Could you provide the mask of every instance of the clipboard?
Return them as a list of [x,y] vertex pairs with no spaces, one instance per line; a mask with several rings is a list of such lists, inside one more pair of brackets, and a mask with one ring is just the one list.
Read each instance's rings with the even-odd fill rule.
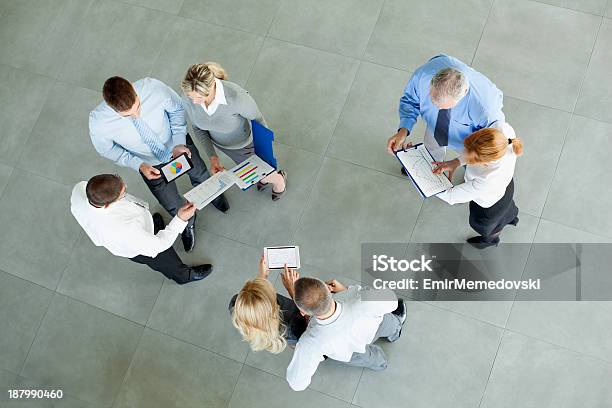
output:
[[[442,173],[442,174],[435,175],[430,171],[434,168],[430,165],[434,160],[432,155],[422,142],[407,149],[403,149],[393,152],[404,168],[414,186],[423,198],[429,198],[447,190],[448,189],[454,186],[446,174]],[[402,159],[402,152],[408,152],[412,150],[419,151],[425,161],[427,161],[429,165],[429,170],[424,165],[422,169],[417,169],[423,172],[428,172],[428,174],[412,174],[414,170],[407,167],[405,162]]]
[[275,169],[277,169],[277,162],[274,156],[273,148],[274,134],[271,130],[252,119],[251,124],[255,154]]

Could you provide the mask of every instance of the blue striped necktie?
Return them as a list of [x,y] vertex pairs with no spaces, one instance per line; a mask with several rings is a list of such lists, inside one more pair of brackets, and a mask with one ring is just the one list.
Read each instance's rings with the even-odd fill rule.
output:
[[434,133],[434,137],[440,147],[448,146],[449,129],[450,121],[450,115],[451,109],[440,109],[438,115],[437,119]]
[[158,137],[148,125],[142,120],[140,118],[130,117],[131,120],[139,134],[158,160],[163,163],[170,161],[172,158],[172,152],[166,149],[165,145],[160,142]]

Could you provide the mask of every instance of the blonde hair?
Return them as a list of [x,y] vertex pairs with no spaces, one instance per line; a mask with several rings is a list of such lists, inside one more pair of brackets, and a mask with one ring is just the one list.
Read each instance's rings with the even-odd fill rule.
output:
[[209,62],[202,64],[197,64],[190,66],[181,83],[181,88],[184,93],[195,92],[204,97],[208,96],[215,79],[224,80],[228,78],[226,71],[216,62]]
[[501,130],[494,128],[483,128],[473,133],[464,140],[464,145],[466,153],[466,162],[469,164],[485,164],[500,159],[505,155],[508,145],[512,145],[513,152],[519,157],[523,152],[523,145],[522,140],[518,138],[508,139]]
[[257,278],[246,282],[237,297],[232,313],[232,323],[241,334],[244,340],[248,342],[253,351],[266,350],[275,354],[283,351],[287,344],[284,336],[285,326],[282,322],[280,308],[277,302],[275,289],[267,279]]

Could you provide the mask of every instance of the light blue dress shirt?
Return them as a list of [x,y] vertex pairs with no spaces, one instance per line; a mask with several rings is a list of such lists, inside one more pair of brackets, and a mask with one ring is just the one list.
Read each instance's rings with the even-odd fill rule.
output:
[[[153,165],[161,164],[159,160],[142,138],[131,119],[120,115],[105,102],[101,102],[89,115],[89,126],[91,140],[97,152],[102,156],[111,160],[120,166],[129,167],[137,171],[143,162]],[[187,130],[185,112],[180,98],[172,89],[160,81],[152,78],[145,78],[135,82],[133,85],[141,103],[140,111],[140,117],[154,133],[167,150],[171,151],[175,145],[185,144]]]
[[411,133],[419,115],[423,118],[432,135],[435,128],[439,110],[430,98],[430,83],[433,76],[442,69],[452,67],[462,72],[467,78],[469,85],[468,92],[451,111],[448,144],[451,149],[458,151],[463,151],[463,140],[476,130],[492,126],[496,122],[505,123],[505,117],[502,111],[503,103],[503,93],[485,76],[454,57],[440,55],[433,58],[415,71],[404,91],[403,95],[400,100],[399,110],[400,122],[399,128],[407,128]]

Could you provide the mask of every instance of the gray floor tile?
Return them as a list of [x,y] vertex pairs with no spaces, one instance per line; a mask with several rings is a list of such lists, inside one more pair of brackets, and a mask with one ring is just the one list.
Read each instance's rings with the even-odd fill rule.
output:
[[608,0],[607,6],[605,10],[605,16],[608,18],[612,18],[612,2],[611,2]]
[[110,312],[144,325],[147,321],[165,278],[162,274],[152,270],[146,266],[137,264],[124,258],[116,257],[103,248],[95,247],[88,237],[84,236],[75,249],[57,290],[59,292]]
[[[612,190],[601,185],[601,180],[605,180],[608,172],[600,164],[606,162],[612,153],[612,145],[610,141],[612,125],[577,116],[573,116],[570,128],[542,216],[548,220],[600,235],[612,236],[612,219],[609,215],[607,203],[612,197]],[[588,143],[583,142],[588,139]]]
[[[400,98],[411,75],[403,71],[363,62],[362,61],[347,101],[339,120],[326,156],[336,158],[379,170],[399,176],[400,165],[397,159],[386,152],[386,141],[396,132],[399,121],[398,107]],[[421,141],[425,130],[424,123],[420,119],[413,130],[411,139],[415,141]]]
[[81,31],[83,18],[94,0],[7,0],[0,3],[0,39],[0,63],[6,64],[32,72],[52,77],[56,76],[70,50],[75,34]]
[[287,406],[314,406],[324,408],[344,408],[349,406],[347,402],[338,400],[315,391],[308,389],[298,393],[291,391],[285,380],[248,366],[244,366],[239,378],[233,395],[228,408],[241,408],[245,407],[254,408],[283,408]]
[[61,82],[56,82],[51,89],[50,96],[47,100],[32,131],[25,148],[20,155],[18,167],[71,186],[96,174],[103,173],[113,173],[116,166],[110,161],[99,156],[92,144],[89,136],[88,119],[89,112],[102,100],[101,94],[88,89]]
[[142,332],[143,327],[133,323],[61,295],[56,295],[42,324],[21,374],[40,383],[61,388],[67,393],[89,402],[110,405],[119,389],[122,380],[131,360]]
[[558,407],[570,408],[589,407],[603,408],[612,404],[612,390],[609,386],[609,379],[612,374],[612,365],[600,361],[568,350],[514,333],[505,332],[482,403],[482,408],[504,408],[527,407],[549,408]]
[[535,216],[540,216],[544,207],[546,198],[569,126],[571,114],[512,98],[506,97],[504,101],[504,112],[507,120],[514,128],[518,137],[522,138],[524,145],[524,153],[517,161],[515,173],[515,200],[520,210]]
[[166,12],[172,14],[178,14],[183,4],[184,0],[121,0],[121,1],[135,5],[153,9]]
[[226,407],[231,397],[232,392],[243,365],[236,362],[146,328],[127,374],[114,406],[118,408],[123,407],[135,408],[139,407],[154,408],[178,407],[185,408],[207,407],[214,408]]
[[[287,190],[280,201],[273,202],[271,198],[271,188],[260,192],[253,187],[246,191],[242,191],[237,186],[233,187],[225,193],[231,207],[227,213],[222,213],[212,206],[208,206],[200,213],[196,222],[198,226],[208,231],[242,242],[258,247],[290,244],[298,224],[299,219],[305,207],[322,160],[320,156],[295,148],[284,145],[275,144],[275,155],[280,167],[286,170],[288,177]],[[223,162],[228,169],[235,165],[231,160],[224,158]]]
[[251,279],[256,275],[258,262],[262,252],[227,239],[199,230],[197,246],[193,253],[185,254],[180,250],[179,254],[184,262],[190,265],[208,262],[213,264],[214,270],[211,276],[202,281],[180,286],[171,281],[165,281],[152,313],[149,323],[150,327],[240,362],[245,360],[248,349],[231,322],[228,307],[230,299],[243,285],[247,279]]
[[260,34],[266,34],[282,0],[262,0],[255,2],[248,0],[228,0],[221,2],[213,0],[185,0],[181,10],[180,15],[186,17],[206,21],[213,23]]
[[598,15],[602,15],[605,11],[607,0],[535,0],[540,2],[545,3],[556,6],[562,7],[594,14]]
[[421,199],[406,180],[361,167],[331,159],[325,159],[318,182],[313,192],[309,206],[305,212],[296,233],[296,243],[300,245],[301,256],[311,264],[332,271],[341,271],[344,276],[360,281],[360,254],[362,242],[407,242],[421,205]]
[[[502,331],[498,328],[417,302],[411,302],[407,304],[408,317],[403,330],[402,336],[398,342],[390,344],[383,341],[379,343],[387,355],[389,362],[388,368],[384,372],[364,371],[353,402],[364,408],[395,407],[435,408],[440,407],[472,407],[477,406],[485,386]],[[440,384],[444,384],[443,392],[440,391]],[[469,367],[469,375],[466,375],[466,367]]]
[[543,219],[541,219],[538,228],[534,241],[536,243],[571,243],[575,242],[582,243],[612,243],[612,238],[600,236]]
[[518,301],[514,304],[508,324],[508,329],[550,342],[558,345],[612,362],[612,344],[609,340],[612,333],[612,302],[530,302]]
[[2,193],[7,185],[14,169],[10,166],[0,163],[0,195],[1,197]]
[[383,3],[383,0],[376,0],[364,2],[357,0],[337,0],[333,2],[328,2],[324,0],[316,0],[307,2],[289,1],[283,2],[277,14],[269,34],[272,37],[289,41],[343,55],[358,57],[362,56],[375,25]]
[[3,233],[12,238],[0,240],[0,269],[54,290],[68,262],[69,257],[78,238],[80,229],[70,213],[69,206],[70,188],[20,170],[13,173],[0,199],[0,223],[3,227]]
[[[478,234],[469,226],[469,211],[468,204],[461,204],[451,205],[435,197],[425,199],[414,230],[411,241],[424,243],[433,242],[449,243],[454,242],[463,242],[467,239]],[[520,221],[517,227],[507,226],[503,231],[500,237],[503,242],[526,243],[532,242],[537,228],[538,218],[525,213],[519,213]]]
[[324,151],[329,142],[356,72],[358,63],[352,59],[279,41],[267,39],[256,63],[247,87],[258,104],[271,129],[275,131],[275,139],[282,143],[302,148],[320,154]]
[[513,1],[509,0],[501,0],[496,2],[489,18],[474,61],[474,67],[492,79],[507,95],[571,112],[574,106],[593,46],[600,18],[596,16],[526,0]]
[[603,20],[586,75],[582,89],[575,109],[575,113],[603,121],[612,122],[612,114],[607,107],[612,101],[612,84],[610,80],[610,73],[609,68],[612,63],[612,21],[608,19]]
[[225,68],[229,76],[229,80],[243,86],[247,80],[263,41],[263,37],[198,21],[182,18],[178,18],[174,20],[172,28],[163,44],[161,52],[152,71],[153,76],[163,81],[180,93],[180,83],[190,65],[212,61],[217,62]]
[[413,71],[429,59],[442,53],[454,56],[470,64],[477,46],[491,5],[491,0],[472,0],[461,2],[447,0],[432,2],[424,2],[416,0],[386,0],[379,19],[366,50],[365,56],[367,60],[402,69]]
[[159,52],[161,44],[170,29],[173,17],[165,13],[108,0],[100,0],[92,6],[84,21],[85,27],[67,59],[60,75],[60,79],[95,90],[101,90],[104,81],[110,76],[119,75],[133,81],[148,75]]
[[0,325],[3,333],[0,337],[0,367],[15,373],[20,371],[41,321],[51,301],[53,293],[39,286],[11,275],[0,270]]
[[0,93],[2,97],[0,104],[0,123],[2,123],[2,132],[0,136],[0,161],[13,165],[15,164],[38,117],[53,82],[51,79],[0,64]]

